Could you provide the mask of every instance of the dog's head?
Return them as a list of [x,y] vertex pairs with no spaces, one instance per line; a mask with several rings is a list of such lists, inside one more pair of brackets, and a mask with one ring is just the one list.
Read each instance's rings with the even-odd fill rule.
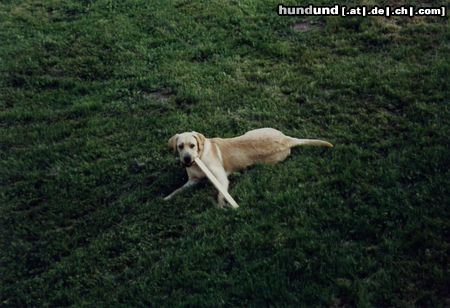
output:
[[201,156],[204,147],[205,139],[204,135],[196,132],[186,132],[174,135],[169,139],[168,143],[169,147],[173,149],[174,153],[178,151],[180,160],[184,166],[189,167],[193,164],[196,158]]

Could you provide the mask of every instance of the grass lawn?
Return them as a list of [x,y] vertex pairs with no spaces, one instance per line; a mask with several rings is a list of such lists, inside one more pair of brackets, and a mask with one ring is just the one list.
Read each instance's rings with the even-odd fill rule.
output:
[[[378,17],[278,17],[276,1],[50,0],[4,0],[0,5],[0,306],[118,306],[298,306],[449,306],[450,175],[449,134],[450,34],[447,17],[386,18]],[[335,145],[334,149],[297,147],[286,161],[276,166],[260,165],[231,177],[231,193],[241,206],[238,210],[217,210],[215,188],[206,182],[166,203],[162,198],[185,182],[187,176],[167,147],[167,141],[174,133],[196,130],[208,137],[231,137],[259,127],[274,127],[293,137],[326,139]],[[299,0],[282,3],[302,5],[309,2]],[[447,5],[445,1],[434,1],[435,6]],[[401,1],[383,1],[397,6]]]

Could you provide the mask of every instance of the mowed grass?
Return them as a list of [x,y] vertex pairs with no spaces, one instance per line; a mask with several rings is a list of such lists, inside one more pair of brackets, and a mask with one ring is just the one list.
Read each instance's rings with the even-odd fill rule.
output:
[[[0,306],[124,305],[147,306],[258,306],[262,305],[379,306],[444,306],[449,304],[449,118],[449,37],[448,18],[395,18],[278,17],[276,11],[277,1],[119,1],[25,0],[0,3],[0,104],[1,108],[0,279]],[[196,130],[210,137],[230,137],[264,126],[274,127],[293,137],[326,139],[336,146],[331,149],[297,147],[286,161],[276,166],[260,165],[231,177],[231,193],[242,206],[237,210],[220,210],[215,207],[215,189],[207,182],[165,203],[162,198],[187,180],[185,173],[167,147],[167,139],[177,132]],[[284,4],[307,4],[304,0]]]

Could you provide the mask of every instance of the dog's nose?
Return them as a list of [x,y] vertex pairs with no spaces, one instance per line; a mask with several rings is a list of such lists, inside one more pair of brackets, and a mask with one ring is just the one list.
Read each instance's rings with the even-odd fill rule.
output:
[[191,157],[189,156],[184,156],[184,158],[183,159],[185,164],[189,164],[191,161]]

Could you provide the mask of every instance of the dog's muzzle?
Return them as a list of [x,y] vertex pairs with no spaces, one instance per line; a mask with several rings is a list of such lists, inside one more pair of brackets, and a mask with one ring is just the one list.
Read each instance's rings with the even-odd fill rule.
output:
[[193,165],[194,161],[191,156],[185,156],[182,161],[182,163],[185,167],[189,167]]

